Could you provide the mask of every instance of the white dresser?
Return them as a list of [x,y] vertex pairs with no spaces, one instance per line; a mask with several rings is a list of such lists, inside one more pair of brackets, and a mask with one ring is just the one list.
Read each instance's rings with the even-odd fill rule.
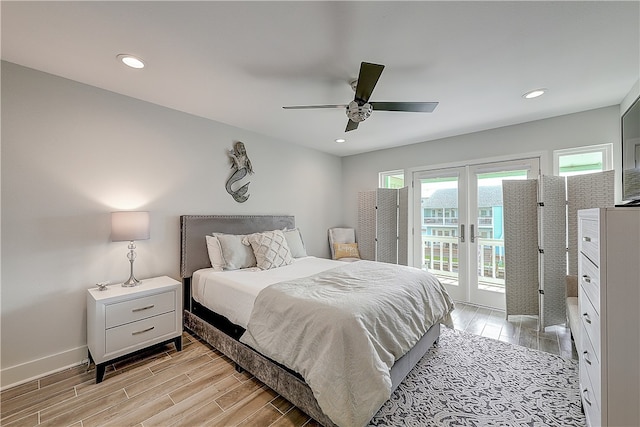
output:
[[584,412],[589,426],[640,426],[640,207],[623,207],[619,208],[586,209],[578,212],[579,257],[578,261],[579,289],[579,310],[582,326],[579,354],[580,382]]
[[180,282],[166,276],[142,280],[136,287],[124,287],[120,285],[112,285],[102,292],[96,288],[87,290],[87,339],[90,359],[96,363],[96,382],[102,381],[106,365],[119,358],[153,345],[174,341],[177,350],[181,351],[182,319],[182,288]]

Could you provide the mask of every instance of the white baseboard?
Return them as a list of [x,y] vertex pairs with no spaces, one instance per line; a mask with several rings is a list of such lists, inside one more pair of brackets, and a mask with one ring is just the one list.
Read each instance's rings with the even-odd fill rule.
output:
[[83,346],[56,354],[6,368],[0,370],[0,390],[15,386],[54,373],[85,363],[88,359],[87,346]]

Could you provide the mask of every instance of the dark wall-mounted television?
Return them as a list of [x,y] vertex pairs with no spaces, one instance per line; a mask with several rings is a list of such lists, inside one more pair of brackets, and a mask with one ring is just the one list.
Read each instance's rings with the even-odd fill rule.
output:
[[622,116],[621,122],[622,138],[622,199],[624,205],[640,205],[640,96]]

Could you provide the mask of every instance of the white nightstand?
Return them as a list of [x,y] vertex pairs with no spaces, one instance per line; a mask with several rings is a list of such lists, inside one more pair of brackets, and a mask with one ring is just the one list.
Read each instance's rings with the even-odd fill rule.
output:
[[148,347],[173,341],[178,352],[182,350],[182,290],[181,283],[167,276],[142,280],[136,287],[126,287],[116,284],[109,286],[103,292],[94,287],[87,292],[87,338],[90,360],[96,364],[96,383],[102,382],[106,365],[124,356]]

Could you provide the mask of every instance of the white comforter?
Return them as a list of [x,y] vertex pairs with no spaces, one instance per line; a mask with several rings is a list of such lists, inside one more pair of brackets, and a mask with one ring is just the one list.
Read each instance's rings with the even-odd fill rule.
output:
[[336,424],[341,427],[365,425],[385,401],[389,399],[391,390],[390,369],[397,360],[408,351],[431,326],[446,319],[453,308],[453,303],[444,288],[434,276],[419,269],[369,261],[358,261],[302,279],[274,284],[264,289],[258,294],[246,331],[241,338],[242,342],[302,375],[312,390],[321,409]]

